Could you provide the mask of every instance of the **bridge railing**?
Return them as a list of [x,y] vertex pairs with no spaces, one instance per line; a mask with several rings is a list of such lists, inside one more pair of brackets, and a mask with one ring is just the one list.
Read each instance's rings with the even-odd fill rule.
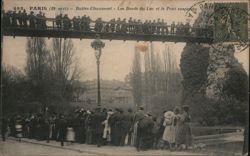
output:
[[[70,19],[66,20],[70,23],[70,26],[66,27],[64,22],[66,21],[64,19],[57,20],[59,19],[51,18],[41,18],[35,17],[36,21],[40,20],[40,21],[44,22],[44,26],[40,26],[36,24],[35,27],[30,27],[30,22],[28,18],[27,21],[27,27],[22,26],[18,25],[12,26],[14,25],[7,26],[5,27],[3,24],[4,28],[8,28],[14,28],[30,30],[45,30],[66,31],[75,31],[84,32],[105,33],[130,34],[147,35],[154,35],[177,36],[192,37],[209,38],[213,38],[213,28],[212,26],[202,27],[187,27],[184,25],[180,27],[181,26],[175,25],[175,26],[159,24],[158,23],[145,25],[146,24],[126,23],[119,23],[120,27],[124,25],[127,27],[125,31],[116,31],[115,27],[115,31],[111,31],[110,28],[108,30],[104,30],[106,25],[112,23],[105,21],[100,21],[101,25],[102,23],[102,28],[98,31],[95,29],[97,21],[93,21],[91,20],[89,24],[87,26],[88,28],[80,26],[80,24],[85,21],[80,20],[79,26],[79,29],[76,29],[73,24],[74,20]],[[154,31],[150,32],[144,32],[144,27],[148,27],[150,30],[153,26],[154,27]],[[129,26],[133,28],[138,27],[137,30],[129,30]],[[114,25],[117,26],[117,23]],[[58,21],[60,22],[58,25]]]

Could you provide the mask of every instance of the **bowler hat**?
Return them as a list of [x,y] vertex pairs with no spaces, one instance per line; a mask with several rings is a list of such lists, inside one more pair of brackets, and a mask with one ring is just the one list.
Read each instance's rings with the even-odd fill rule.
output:
[[147,112],[148,117],[149,116],[152,116],[152,113],[151,112]]
[[182,108],[189,108],[189,105],[183,105]]

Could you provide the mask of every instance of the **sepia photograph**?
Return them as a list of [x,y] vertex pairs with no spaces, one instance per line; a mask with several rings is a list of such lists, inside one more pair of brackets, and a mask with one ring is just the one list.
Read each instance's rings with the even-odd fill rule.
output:
[[248,156],[249,136],[249,80],[250,2],[245,0],[85,0],[2,0],[1,23],[1,79],[0,122],[0,156]]

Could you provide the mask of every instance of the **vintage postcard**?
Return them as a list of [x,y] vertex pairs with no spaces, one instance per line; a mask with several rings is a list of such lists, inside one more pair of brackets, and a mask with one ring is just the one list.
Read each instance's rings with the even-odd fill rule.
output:
[[137,155],[158,156],[179,155],[226,156],[230,155],[248,156],[249,126],[249,58],[250,19],[249,12],[250,5],[248,0],[91,0],[3,0],[1,18],[1,71],[0,156],[90,156],[120,156]]

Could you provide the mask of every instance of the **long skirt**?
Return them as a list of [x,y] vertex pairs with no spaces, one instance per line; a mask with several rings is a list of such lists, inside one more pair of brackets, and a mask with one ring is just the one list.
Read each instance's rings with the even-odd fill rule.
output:
[[138,123],[135,123],[133,129],[132,138],[131,139],[132,145],[136,146],[137,135]]
[[108,139],[109,136],[110,138],[111,130],[110,126],[105,126],[103,133],[103,136],[101,136],[105,139]]
[[66,140],[71,142],[75,141],[75,133],[73,128],[72,127],[68,127],[67,130],[67,135]]
[[152,145],[153,141],[152,138],[153,138],[152,134],[148,132],[145,132],[141,131],[141,135],[139,143],[139,149],[142,149],[143,150],[152,148],[153,144]]
[[86,134],[86,143],[88,144],[92,144],[93,140],[92,142],[92,133],[93,135],[92,128],[91,127],[87,127]]
[[171,125],[167,125],[165,128],[162,139],[165,141],[167,141],[169,143],[175,143],[175,127]]
[[22,138],[23,137],[22,132],[22,125],[17,124],[15,127],[16,131],[16,137],[18,138]]
[[52,139],[53,129],[53,125],[51,123],[49,126],[49,139]]
[[192,145],[192,138],[190,126],[187,124],[179,124],[181,125],[177,125],[176,128],[176,143],[177,145],[184,144],[188,146]]

